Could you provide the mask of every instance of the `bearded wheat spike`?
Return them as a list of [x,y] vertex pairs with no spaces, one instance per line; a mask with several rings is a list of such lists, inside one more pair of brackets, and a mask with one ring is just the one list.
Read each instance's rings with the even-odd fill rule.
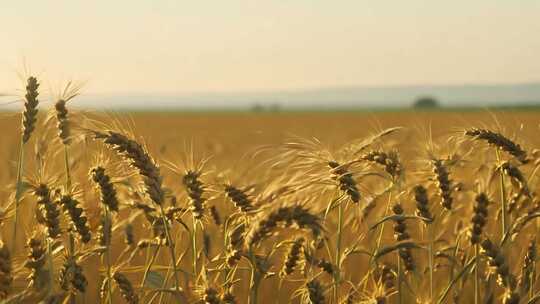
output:
[[252,200],[245,191],[232,185],[225,185],[225,193],[227,197],[231,200],[236,207],[245,213],[254,210],[254,206]]
[[416,210],[417,208],[416,214],[421,217],[425,219],[423,220],[425,224],[429,224],[433,222],[433,217],[429,209],[429,202],[427,194],[427,190],[422,185],[418,185],[413,188],[415,200],[416,202]]
[[431,162],[433,172],[435,175],[435,182],[437,187],[439,191],[439,194],[441,198],[441,204],[445,209],[450,210],[452,209],[453,199],[451,194],[452,192],[452,181],[449,176],[449,172],[443,160],[439,159],[432,159]]
[[60,285],[62,289],[69,292],[71,288],[82,293],[85,293],[88,282],[83,272],[83,268],[78,264],[74,256],[66,256],[64,263],[60,272]]
[[[410,239],[410,235],[407,231],[407,227],[404,218],[396,218],[394,221],[394,235],[395,239],[399,242],[404,241]],[[405,269],[407,271],[414,271],[415,266],[412,254],[410,248],[400,248],[398,251],[399,256],[400,256],[404,263]],[[400,204],[396,203],[392,209],[395,215],[402,215],[404,211]]]
[[66,105],[66,100],[60,99],[55,103],[56,116],[57,122],[58,136],[64,145],[68,146],[71,142],[70,129],[70,125],[68,117],[68,111]]
[[488,257],[489,265],[495,269],[498,276],[498,280],[497,281],[500,285],[509,290],[514,290],[516,286],[515,278],[510,272],[509,267],[503,254],[498,247],[494,244],[488,239],[486,239],[480,243],[482,249],[484,253]]
[[40,184],[35,187],[33,193],[38,199],[37,203],[38,209],[38,222],[44,225],[46,229],[48,236],[53,239],[57,238],[61,234],[60,221],[60,212],[57,206],[52,200],[50,191],[49,187],[45,184]]
[[323,258],[318,259],[308,252],[308,250],[304,250],[304,257],[306,260],[307,264],[312,265],[313,265],[319,268],[329,275],[333,275],[334,273],[334,267],[332,263],[328,261]]
[[517,184],[518,184],[519,188],[519,193],[521,193],[529,197],[530,195],[529,189],[527,183],[527,181],[520,169],[509,162],[505,161],[498,166],[497,170],[510,177],[512,183]]
[[28,142],[35,127],[37,119],[37,115],[38,111],[37,107],[39,103],[38,97],[39,93],[38,90],[40,85],[36,77],[31,76],[27,79],[26,92],[25,97],[24,110],[22,114],[22,137],[23,143]]
[[13,280],[12,267],[12,262],[10,252],[8,248],[4,242],[0,241],[0,299],[5,299],[8,295],[10,291]]
[[281,276],[287,276],[292,274],[295,270],[297,266],[301,261],[302,254],[303,250],[303,246],[305,241],[305,239],[301,237],[294,240],[287,253],[285,257],[285,261],[281,271]]
[[45,268],[46,259],[47,259],[46,249],[41,239],[34,236],[29,239],[28,242],[29,252],[24,266],[30,270],[29,281],[29,286],[33,288],[38,291],[43,289],[48,283],[49,277]]
[[227,247],[226,260],[229,267],[233,267],[242,258],[243,254],[241,247],[244,241],[245,225],[241,224],[236,227],[228,232],[228,237],[229,243]]
[[309,299],[310,303],[315,304],[322,304],[326,303],[323,286],[322,286],[320,282],[315,279],[312,279],[306,283],[307,294]]
[[62,207],[64,211],[68,216],[72,224],[80,238],[83,243],[88,243],[91,239],[91,232],[90,228],[88,224],[88,220],[83,209],[82,208],[80,202],[74,198],[71,194],[66,194],[61,197],[58,202]]
[[488,218],[488,208],[489,202],[488,197],[483,193],[479,193],[475,198],[476,203],[473,209],[473,216],[471,220],[471,227],[469,232],[470,240],[472,245],[479,244],[483,230]]
[[206,198],[203,196],[205,189],[204,185],[200,179],[200,172],[188,170],[183,177],[182,181],[186,189],[189,198],[190,206],[189,208],[194,218],[198,220],[202,219],[204,215]]
[[399,177],[402,173],[403,170],[397,151],[386,152],[382,151],[372,151],[361,157],[361,159],[375,163],[380,165],[384,167],[385,171],[389,174],[394,178]]
[[139,303],[139,299],[137,295],[133,286],[126,276],[121,273],[117,272],[113,275],[113,278],[118,286],[120,290],[120,293],[127,303],[132,304],[137,304]]
[[119,205],[115,189],[111,181],[110,177],[106,173],[105,169],[100,166],[91,169],[90,174],[91,178],[96,184],[101,194],[101,203],[109,208],[110,211],[118,212],[119,208]]
[[311,213],[308,209],[301,205],[293,205],[281,207],[273,211],[258,218],[258,220],[254,222],[252,228],[247,232],[245,240],[246,247],[249,248],[257,244],[272,234],[273,230],[277,228],[280,225],[284,227],[290,227],[295,226],[301,229],[306,229],[310,230],[314,238],[319,237],[323,231],[323,228],[321,224],[321,219],[317,216]]
[[356,182],[353,177],[353,174],[347,170],[344,166],[335,161],[329,161],[328,164],[333,179],[338,182],[339,189],[343,192],[350,198],[353,203],[359,203],[361,196],[357,186]]
[[477,128],[473,128],[464,131],[464,134],[477,140],[486,141],[490,145],[504,151],[513,156],[522,163],[524,164],[528,162],[526,150],[525,152],[520,145],[514,142],[500,133],[495,132],[490,130]]
[[381,266],[378,272],[378,280],[382,285],[385,290],[385,291],[389,291],[393,289],[395,285],[395,282],[396,276],[393,272],[390,266],[386,265]]
[[96,139],[103,140],[105,144],[109,146],[130,163],[130,165],[137,169],[139,173],[143,178],[146,192],[155,204],[162,205],[165,196],[162,184],[162,178],[159,167],[143,146],[136,141],[120,133],[112,131],[107,131],[101,132],[97,131],[93,131],[94,135]]

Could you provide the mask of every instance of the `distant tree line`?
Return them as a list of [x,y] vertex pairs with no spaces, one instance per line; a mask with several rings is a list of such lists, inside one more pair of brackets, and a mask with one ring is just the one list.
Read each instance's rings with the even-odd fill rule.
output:
[[437,108],[440,106],[438,101],[435,97],[429,96],[423,96],[416,99],[413,105],[414,108],[425,109],[433,108]]

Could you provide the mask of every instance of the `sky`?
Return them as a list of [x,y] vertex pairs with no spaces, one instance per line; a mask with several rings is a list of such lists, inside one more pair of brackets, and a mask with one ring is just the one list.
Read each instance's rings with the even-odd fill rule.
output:
[[54,84],[70,79],[87,81],[85,90],[92,94],[172,94],[194,92],[248,92],[350,86],[387,86],[527,83],[540,81],[540,0],[456,0],[450,1],[428,0],[389,1],[343,0],[228,0],[224,1],[144,0],[44,1],[0,0],[0,92],[13,90],[21,84],[16,74],[26,67]]

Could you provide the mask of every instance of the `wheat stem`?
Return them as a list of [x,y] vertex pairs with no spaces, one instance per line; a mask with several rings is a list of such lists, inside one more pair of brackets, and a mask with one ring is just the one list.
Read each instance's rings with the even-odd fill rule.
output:
[[164,227],[170,251],[171,261],[173,269],[175,282],[175,290],[179,292],[179,281],[176,263],[175,251],[175,247],[172,238],[171,238],[165,213],[162,204],[159,204],[160,211],[162,220]]
[[[108,296],[107,303],[112,304],[112,277],[110,255],[111,254],[110,249],[110,241],[108,241],[106,247],[105,256],[107,271],[107,298]],[[107,222],[109,222],[110,214],[109,210],[107,206],[103,205],[106,221]],[[112,236],[108,236],[106,237],[110,237]]]
[[22,138],[21,136],[19,154],[18,158],[17,175],[16,181],[15,204],[15,215],[13,227],[13,233],[11,253],[16,251],[18,223],[19,217],[19,209],[20,201],[22,193],[22,181],[24,161],[24,149],[25,145]]
[[249,248],[249,256],[251,263],[250,289],[248,303],[251,304],[258,304],[258,290],[260,282],[260,278],[259,273],[257,268],[257,264],[252,248]]
[[141,287],[144,287],[145,285],[148,274],[150,271],[155,261],[159,251],[160,247],[159,245],[157,246],[155,246],[155,248],[150,260],[147,265],[143,274],[143,277],[141,281]]
[[429,276],[430,296],[430,300],[432,304],[434,299],[433,297],[434,293],[433,278],[434,269],[433,256],[433,246],[434,242],[433,237],[433,232],[431,226],[432,225],[426,225],[426,227],[428,235],[428,252],[429,258],[428,256],[429,262]]
[[396,251],[397,261],[397,282],[398,288],[397,292],[398,296],[398,304],[401,304],[402,302],[402,271],[401,258],[399,255],[399,251]]
[[474,292],[474,302],[475,304],[479,304],[480,302],[480,293],[479,286],[480,282],[479,273],[479,245],[475,243],[474,247],[475,253],[475,263]]
[[53,256],[52,243],[55,241],[51,238],[47,238],[47,257],[48,261],[49,280],[48,296],[49,294],[50,296],[54,289],[54,281],[55,283],[54,276],[54,269]]
[[[507,212],[506,191],[504,174],[502,171],[499,173],[500,177],[500,188],[501,210],[501,239],[505,237],[503,236],[506,234],[508,222],[507,224]],[[496,153],[497,161],[499,164],[501,161],[500,153],[498,149],[496,149]]]
[[[379,229],[379,233],[377,239],[376,247],[373,253],[377,252],[380,248],[381,243],[384,232],[385,223],[382,223],[378,229]],[[390,191],[388,195],[388,200],[387,202],[385,211],[384,216],[385,217],[388,215],[392,198],[392,192]]]
[[196,237],[197,231],[197,221],[194,216],[193,219],[193,229],[191,237],[192,244],[192,249],[193,259],[192,263],[193,269],[193,275],[196,276],[197,274],[197,262],[198,258],[197,249],[197,241]]
[[344,207],[343,206],[343,202],[340,202],[338,208],[337,236],[336,245],[335,260],[335,264],[336,268],[334,274],[334,299],[335,303],[338,303],[339,293],[339,289],[341,277],[341,253],[342,241],[343,211]]

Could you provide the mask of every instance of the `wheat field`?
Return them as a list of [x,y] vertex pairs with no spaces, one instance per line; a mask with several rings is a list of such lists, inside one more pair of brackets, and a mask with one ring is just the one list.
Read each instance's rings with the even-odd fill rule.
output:
[[3,162],[1,202],[0,299],[6,303],[533,303],[540,298],[536,257],[539,208],[537,168],[540,164],[537,112],[397,112],[183,113],[105,113],[71,110],[78,96],[77,88],[68,86],[59,96],[42,97],[38,79],[29,77],[20,112],[2,112],[0,158]]

